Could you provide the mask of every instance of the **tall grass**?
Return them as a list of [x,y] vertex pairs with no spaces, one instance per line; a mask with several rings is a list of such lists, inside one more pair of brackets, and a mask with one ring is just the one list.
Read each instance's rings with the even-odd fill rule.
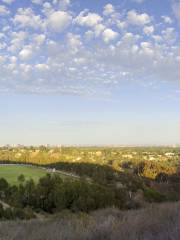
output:
[[171,203],[152,205],[145,209],[125,211],[120,211],[116,209],[105,209],[94,212],[89,215],[81,214],[77,215],[68,213],[63,213],[55,218],[46,220],[34,220],[26,222],[4,222],[0,223],[0,240],[180,240],[180,202],[175,203]]

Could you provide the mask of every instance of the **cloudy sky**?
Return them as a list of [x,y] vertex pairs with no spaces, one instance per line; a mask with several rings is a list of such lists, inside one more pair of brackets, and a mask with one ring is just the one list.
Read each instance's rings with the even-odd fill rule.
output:
[[120,145],[171,144],[180,144],[180,0],[89,0],[0,0],[0,145],[7,144],[77,144],[116,144]]

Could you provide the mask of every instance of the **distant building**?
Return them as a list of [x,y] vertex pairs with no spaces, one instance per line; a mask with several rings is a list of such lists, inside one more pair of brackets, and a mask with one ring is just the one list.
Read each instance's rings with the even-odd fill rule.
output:
[[133,157],[133,155],[131,154],[123,154],[122,157],[130,159],[134,158]]
[[168,152],[166,153],[165,154],[166,157],[171,157],[175,156],[175,154],[171,152]]
[[96,156],[100,157],[101,155],[102,157],[102,152],[101,151],[97,151],[96,154]]

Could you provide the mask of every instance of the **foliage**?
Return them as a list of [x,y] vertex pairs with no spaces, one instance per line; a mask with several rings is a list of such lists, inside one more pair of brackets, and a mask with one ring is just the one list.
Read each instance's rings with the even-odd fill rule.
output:
[[[73,212],[89,212],[101,208],[105,208],[111,206],[123,209],[144,205],[143,201],[148,202],[157,202],[173,200],[180,200],[180,148],[160,147],[113,148],[87,147],[47,147],[43,146],[37,147],[22,147],[12,148],[8,146],[0,148],[0,162],[3,164],[16,163],[20,166],[13,165],[14,172],[10,172],[10,166],[6,165],[0,167],[0,174],[4,179],[0,179],[0,199],[6,202],[15,209],[29,209],[36,212],[41,211],[49,213],[55,213],[67,210]],[[138,192],[142,192],[141,203],[136,201]],[[70,175],[69,179],[60,178],[66,174]],[[7,210],[7,215],[12,216],[11,210]],[[44,176],[50,169],[51,175]],[[51,170],[55,168],[55,173]]]
[[[72,181],[74,180],[67,180],[63,181],[58,175],[52,175],[48,174],[41,178],[36,185],[33,180],[28,180],[16,186],[7,185],[8,183],[1,178],[0,181],[7,184],[1,184],[0,191],[4,193],[2,200],[15,208],[20,209],[25,209],[28,207],[37,211],[43,211],[48,213],[52,213],[60,211],[64,209],[68,209],[74,212],[87,212],[101,208],[113,206],[124,208],[127,200],[127,193],[124,191],[118,191],[117,189],[113,189],[96,184],[80,180]],[[16,213],[21,219],[20,213],[16,212]]]
[[144,190],[144,195],[147,200],[147,201],[152,202],[162,202],[164,201],[166,197],[162,194],[161,194],[153,189],[147,188]]

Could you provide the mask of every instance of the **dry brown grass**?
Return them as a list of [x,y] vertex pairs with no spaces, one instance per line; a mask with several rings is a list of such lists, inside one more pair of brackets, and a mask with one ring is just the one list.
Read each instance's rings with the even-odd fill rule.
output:
[[78,215],[62,214],[54,219],[45,220],[45,221],[36,220],[25,222],[4,222],[0,223],[0,240],[180,240],[180,202],[178,203],[169,203],[158,205],[152,205],[146,209],[144,209],[133,211],[120,211],[116,209],[106,209],[97,211],[88,216],[86,215]]

